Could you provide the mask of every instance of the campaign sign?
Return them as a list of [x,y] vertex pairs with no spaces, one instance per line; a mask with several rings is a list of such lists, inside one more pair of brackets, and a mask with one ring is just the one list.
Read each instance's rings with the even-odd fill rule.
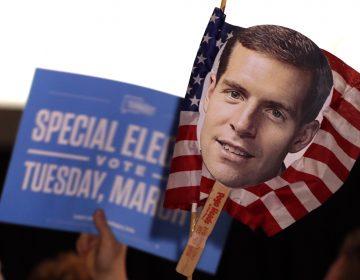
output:
[[[27,104],[23,113],[0,204],[0,220],[11,223],[77,232],[96,232],[91,217],[96,208],[104,209],[111,227],[119,241],[158,256],[177,261],[189,235],[189,213],[185,211],[164,209],[162,203],[178,120],[178,108],[182,98],[135,85],[93,77],[41,69],[37,68]],[[211,273],[215,273],[230,223],[230,218],[224,214],[208,242],[198,268]]]

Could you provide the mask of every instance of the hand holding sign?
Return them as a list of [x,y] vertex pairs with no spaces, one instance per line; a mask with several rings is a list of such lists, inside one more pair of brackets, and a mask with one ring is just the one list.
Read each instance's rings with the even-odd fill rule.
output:
[[109,279],[112,277],[121,280],[127,280],[125,263],[127,247],[120,243],[118,243],[107,222],[104,212],[98,209],[94,214],[93,217],[95,225],[99,233],[97,236],[84,233],[82,233],[77,241],[76,247],[79,256],[83,258],[87,268],[93,278],[93,279],[104,280]]

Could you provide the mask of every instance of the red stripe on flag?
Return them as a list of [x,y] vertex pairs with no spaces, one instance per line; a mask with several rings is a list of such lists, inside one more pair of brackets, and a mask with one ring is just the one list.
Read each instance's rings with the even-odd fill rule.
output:
[[286,208],[295,220],[297,220],[306,215],[308,212],[306,209],[293,192],[289,186],[285,186],[281,188],[276,190],[276,194]]
[[246,207],[240,205],[233,201],[229,199],[228,200],[225,206],[225,210],[232,216],[236,219],[241,221],[255,231],[259,226],[262,226],[265,232],[270,236],[275,234],[282,230],[282,229],[274,218],[268,210],[261,200],[257,200]]
[[228,214],[236,219],[241,221],[245,224],[247,225],[254,230],[258,227],[258,223],[260,222],[262,218],[261,215],[255,216],[250,212],[248,211],[246,207],[243,206],[238,204],[234,201],[230,199],[229,198],[224,206],[224,208],[228,213]]
[[262,183],[262,184],[254,186],[253,186],[246,188],[246,190],[260,197],[266,194],[272,190],[269,186],[264,183]]
[[[330,104],[330,107],[334,109],[335,110],[353,126],[359,130],[360,130],[360,112],[350,103],[343,99],[340,100],[341,96],[341,95],[338,91],[334,90],[333,93],[333,98],[338,98],[339,102],[334,102],[334,104]],[[359,116],[357,117],[354,116]]]
[[356,146],[346,139],[341,136],[335,129],[329,121],[328,119],[324,118],[323,118],[321,126],[321,129],[328,132],[333,136],[339,147],[348,155],[352,158],[356,160],[360,152],[360,148]]
[[333,152],[326,148],[326,147],[313,143],[307,150],[303,156],[307,157],[320,161],[324,163],[335,173],[337,177],[341,179],[344,183],[349,173],[347,169],[340,161]]
[[183,125],[178,128],[178,129],[176,141],[177,142],[184,140],[197,140],[197,126],[195,125]]
[[263,215],[264,215],[263,223],[261,226],[266,234],[269,236],[275,235],[276,234],[282,230],[282,229],[278,223],[274,218],[270,212],[266,210],[262,210],[264,211]]
[[185,210],[190,210],[191,208],[191,203],[196,202],[198,202],[199,198],[199,193],[198,186],[188,186],[184,187],[180,187],[172,189],[167,189],[166,192],[166,198],[163,205],[165,208],[169,208],[174,209],[179,208]]
[[355,87],[360,90],[360,84],[359,73],[334,55],[324,50],[322,50],[326,56],[332,69],[333,70],[340,74],[343,78],[350,86]]
[[183,171],[187,171],[192,170],[190,171],[197,170],[201,170],[202,166],[202,157],[199,155],[187,155],[185,156],[180,156],[173,158],[171,164],[170,173],[173,173]]
[[201,177],[200,186],[200,191],[204,193],[210,194],[210,193],[215,182],[214,180],[203,176]]
[[309,174],[304,172],[298,171],[291,166],[289,166],[285,172],[281,175],[281,177],[290,183],[294,183],[303,181],[307,185],[309,189],[314,195],[321,203],[325,202],[332,194],[330,190],[324,183],[321,179],[316,176]]

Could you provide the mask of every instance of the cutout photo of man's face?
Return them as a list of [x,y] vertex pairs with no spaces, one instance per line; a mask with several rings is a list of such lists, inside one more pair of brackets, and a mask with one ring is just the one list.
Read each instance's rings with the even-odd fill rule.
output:
[[288,153],[296,153],[305,147],[311,142],[319,127],[319,123],[314,119],[304,121],[306,112],[304,104],[309,101],[308,96],[314,83],[314,75],[312,71],[305,70],[280,60],[268,54],[244,47],[241,43],[237,42],[232,49],[225,69],[218,80],[215,74],[211,75],[203,107],[205,114],[203,126],[200,135],[200,146],[203,159],[205,165],[214,178],[227,186],[234,188],[251,186],[268,180],[276,176],[280,173],[284,159]]

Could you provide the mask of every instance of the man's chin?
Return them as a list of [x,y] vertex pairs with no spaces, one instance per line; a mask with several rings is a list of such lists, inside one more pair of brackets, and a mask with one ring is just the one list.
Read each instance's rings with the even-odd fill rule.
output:
[[[215,178],[214,179],[226,186],[235,189],[245,189],[262,183],[266,181],[267,181],[267,179],[263,177],[259,178],[253,178],[249,176],[249,174],[243,176],[239,176],[239,173],[235,174],[235,172],[232,177],[228,169],[227,172],[223,171],[224,172],[217,170],[211,175]],[[228,176],[223,176],[226,175]]]

